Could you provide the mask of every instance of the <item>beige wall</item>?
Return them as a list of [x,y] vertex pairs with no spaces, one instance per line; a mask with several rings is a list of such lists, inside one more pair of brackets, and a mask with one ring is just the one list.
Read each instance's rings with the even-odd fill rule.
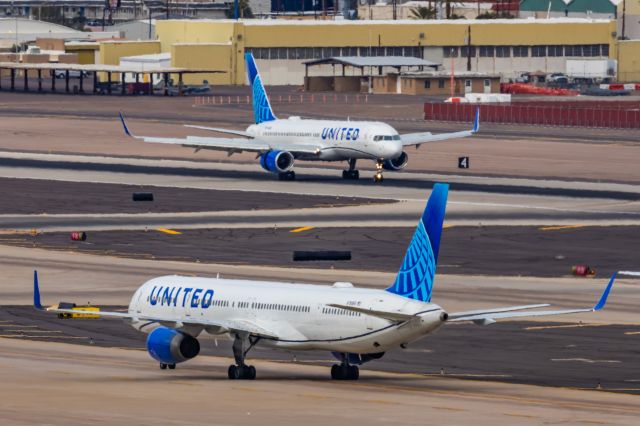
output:
[[[138,41],[134,42],[126,41],[108,41],[100,44],[99,53],[99,63],[106,65],[119,65],[121,57],[160,53],[160,47],[161,45],[159,41]],[[100,81],[107,81],[107,73],[98,73]],[[120,81],[120,73],[112,73],[112,81]]]
[[203,84],[203,80],[207,80],[211,84],[233,84],[229,70],[233,61],[233,53],[231,44],[175,44],[171,46],[172,67],[198,69],[221,70],[225,73],[203,74],[184,74],[184,84]]
[[634,40],[632,41],[623,41],[619,42],[618,80],[624,82],[640,83],[640,40]]

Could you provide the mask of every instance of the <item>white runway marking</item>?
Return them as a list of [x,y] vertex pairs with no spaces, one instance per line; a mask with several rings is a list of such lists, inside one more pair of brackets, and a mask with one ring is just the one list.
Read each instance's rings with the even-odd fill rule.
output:
[[621,363],[621,361],[617,360],[594,360],[583,358],[569,358],[565,359],[551,359],[551,361],[556,362],[580,362],[592,364],[597,363]]

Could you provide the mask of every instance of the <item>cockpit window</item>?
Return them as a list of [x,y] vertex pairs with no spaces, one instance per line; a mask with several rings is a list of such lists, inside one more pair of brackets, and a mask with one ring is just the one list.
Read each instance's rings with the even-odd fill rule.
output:
[[396,140],[400,140],[400,136],[398,135],[392,135],[394,136],[388,135],[375,135],[373,140],[376,141],[380,141],[382,140],[387,141]]

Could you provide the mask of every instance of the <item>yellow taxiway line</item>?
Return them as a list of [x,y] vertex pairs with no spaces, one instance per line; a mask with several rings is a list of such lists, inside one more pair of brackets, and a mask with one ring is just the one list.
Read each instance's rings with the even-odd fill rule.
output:
[[291,230],[290,233],[297,233],[306,231],[316,228],[312,226],[304,226],[306,227],[302,227]]
[[183,233],[175,230],[164,228],[158,228],[157,231],[171,235],[180,235]]

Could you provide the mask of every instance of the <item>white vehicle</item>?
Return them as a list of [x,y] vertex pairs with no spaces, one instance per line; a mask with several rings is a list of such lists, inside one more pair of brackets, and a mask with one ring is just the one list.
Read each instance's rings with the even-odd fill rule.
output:
[[[76,78],[85,77],[88,75],[86,71],[74,70],[69,70],[69,77],[72,78]],[[59,79],[63,79],[66,78],[66,70],[55,70],[54,73],[55,78]]]
[[295,159],[311,161],[347,161],[350,167],[342,173],[343,179],[359,179],[359,173],[356,169],[356,161],[361,158],[376,161],[377,172],[374,177],[375,183],[383,180],[382,170],[397,171],[402,170],[408,162],[408,154],[403,150],[409,146],[418,146],[424,143],[471,136],[479,130],[479,110],[477,111],[472,130],[434,135],[428,132],[406,134],[400,135],[391,125],[381,122],[322,120],[310,120],[293,117],[286,119],[277,119],[272,109],[252,54],[248,53],[245,56],[249,81],[252,88],[253,105],[255,124],[251,125],[244,131],[198,126],[185,126],[198,129],[230,134],[236,138],[205,137],[189,136],[185,138],[171,138],[140,136],[132,136],[121,113],[120,117],[126,134],[146,142],[157,143],[178,144],[198,150],[206,149],[227,151],[230,155],[237,152],[248,151],[257,153],[262,167],[269,172],[277,173],[281,180],[292,180],[296,178],[293,169]]
[[[593,308],[564,310],[530,310],[550,305],[539,304],[449,313],[431,301],[434,280],[448,192],[448,185],[436,183],[394,283],[386,289],[355,288],[351,283],[339,282],[329,285],[322,285],[176,276],[164,276],[147,281],[133,295],[127,313],[51,308],[45,310],[57,314],[87,314],[128,320],[134,328],[148,334],[146,346],[150,355],[160,363],[160,369],[175,368],[176,364],[197,357],[202,338],[227,336],[232,339],[235,364],[228,368],[228,379],[255,379],[256,369],[246,364],[246,355],[256,344],[288,350],[329,350],[340,362],[331,367],[331,378],[342,380],[356,380],[359,376],[358,365],[380,358],[389,350],[404,347],[436,330],[447,322],[471,321],[480,325],[490,324],[500,319],[577,313],[597,311],[603,308],[614,281],[614,274],[597,304]],[[42,311],[37,275],[34,271],[34,306]]]

